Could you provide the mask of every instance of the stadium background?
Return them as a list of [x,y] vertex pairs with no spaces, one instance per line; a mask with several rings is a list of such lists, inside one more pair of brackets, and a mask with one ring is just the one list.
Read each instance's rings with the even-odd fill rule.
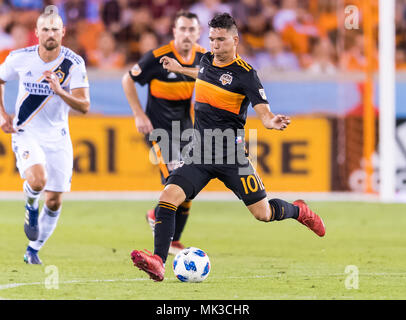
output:
[[[10,51],[37,43],[34,32],[36,18],[47,4],[56,4],[68,30],[62,44],[84,56],[89,73],[91,100],[91,112],[84,116],[71,113],[70,126],[75,155],[72,191],[161,191],[158,168],[149,162],[149,150],[136,130],[131,111],[121,87],[121,77],[145,52],[168,42],[172,36],[171,29],[174,13],[181,8],[198,13],[203,28],[200,44],[208,48],[206,23],[217,12],[230,12],[236,19],[241,33],[240,55],[256,69],[264,85],[273,112],[289,114],[293,119],[291,127],[285,132],[266,132],[255,117],[254,110],[250,109],[247,128],[258,128],[257,169],[269,191],[318,192],[341,191],[366,192],[363,153],[363,113],[367,72],[377,72],[377,1],[369,1],[374,33],[373,51],[375,56],[372,64],[367,65],[361,13],[359,29],[344,28],[345,7],[350,4],[362,8],[366,1],[308,0],[254,0],[232,1],[207,0],[203,1],[173,0],[134,1],[130,0],[88,1],[75,0],[57,1],[2,0],[0,4],[0,63]],[[396,5],[396,92],[397,148],[394,152],[397,162],[397,192],[403,194],[406,190],[406,0],[397,0]],[[20,191],[22,182],[15,167],[15,161],[10,145],[10,136],[0,132],[0,191]],[[17,82],[6,83],[5,103],[7,112],[13,113],[17,87]],[[375,152],[372,193],[377,192],[378,154]],[[377,78],[374,78],[372,101],[378,116]],[[227,190],[221,183],[214,181],[208,186],[207,191]],[[147,87],[137,87],[141,100],[145,106]],[[378,124],[374,140],[378,151]]]

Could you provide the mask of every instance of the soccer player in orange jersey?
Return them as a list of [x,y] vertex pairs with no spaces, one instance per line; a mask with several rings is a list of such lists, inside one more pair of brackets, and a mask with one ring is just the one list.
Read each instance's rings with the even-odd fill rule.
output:
[[[180,64],[193,70],[198,70],[198,65],[205,50],[196,43],[200,36],[200,25],[197,15],[184,11],[179,11],[175,17],[173,31],[174,39],[169,43],[145,54],[123,78],[122,83],[127,99],[134,115],[137,130],[145,135],[147,143],[154,149],[161,174],[161,180],[163,185],[176,164],[181,158],[180,151],[187,141],[180,143],[180,139],[173,139],[172,134],[177,131],[180,133],[193,126],[191,115],[191,101],[196,80],[192,77],[168,71],[161,66],[160,59],[164,56],[170,57]],[[191,205],[191,200],[186,200],[178,206],[175,216],[175,231],[169,249],[169,254],[176,254],[184,247],[180,240],[181,235],[188,219]],[[144,111],[140,103],[134,82],[143,85],[148,84],[149,88],[147,105]],[[157,130],[161,129],[167,133],[168,139],[157,141],[151,134],[153,129]],[[147,219],[154,232],[156,208],[148,211]]]
[[[193,199],[207,184],[210,180],[216,178],[220,180],[241,199],[256,219],[266,222],[277,221],[292,218],[303,224],[321,237],[326,233],[322,219],[311,210],[302,199],[291,203],[278,199],[268,199],[263,183],[246,155],[244,145],[244,128],[250,103],[266,128],[276,130],[285,130],[290,123],[290,117],[272,113],[263,87],[254,69],[237,54],[238,31],[234,20],[228,13],[216,15],[209,23],[210,28],[209,37],[212,51],[203,55],[198,73],[180,65],[169,57],[162,57],[161,61],[167,69],[177,73],[191,74],[195,72],[196,81],[195,102],[195,116],[193,140],[183,163],[172,172],[160,197],[157,212],[157,223],[155,227],[154,255],[135,249],[131,255],[134,265],[145,272],[155,281],[163,281],[168,248],[174,231],[174,213],[179,205],[186,199]],[[206,139],[209,131],[215,139]]]

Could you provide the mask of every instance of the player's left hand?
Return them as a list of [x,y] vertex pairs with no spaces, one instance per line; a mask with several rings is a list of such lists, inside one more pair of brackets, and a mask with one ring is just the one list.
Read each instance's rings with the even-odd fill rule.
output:
[[283,130],[287,128],[287,127],[290,123],[290,117],[288,116],[277,114],[279,115],[275,115],[271,120],[272,128],[278,130]]
[[51,89],[57,94],[59,94],[63,90],[60,84],[60,82],[58,76],[54,73],[48,70],[43,73],[43,74],[48,82],[50,86]]

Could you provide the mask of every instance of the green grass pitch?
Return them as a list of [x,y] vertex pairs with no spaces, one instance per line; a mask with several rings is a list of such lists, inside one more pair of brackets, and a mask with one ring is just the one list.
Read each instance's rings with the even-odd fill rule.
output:
[[182,283],[175,278],[172,269],[173,256],[169,257],[166,266],[165,280],[160,283],[154,282],[131,264],[130,253],[133,249],[153,249],[152,233],[145,219],[145,212],[155,204],[151,201],[65,201],[57,230],[40,252],[44,266],[27,265],[22,261],[27,242],[23,231],[24,203],[20,201],[0,201],[0,299],[96,299],[121,300],[126,299],[167,300],[222,299],[227,300],[318,299],[406,299],[406,205],[350,202],[310,202],[312,209],[322,216],[326,225],[326,237],[320,238],[296,221],[291,219],[280,222],[265,223],[255,220],[241,202],[209,202],[196,200],[193,204],[190,217],[182,238],[185,245],[198,247],[206,251],[211,259],[212,269],[208,279],[201,283]]

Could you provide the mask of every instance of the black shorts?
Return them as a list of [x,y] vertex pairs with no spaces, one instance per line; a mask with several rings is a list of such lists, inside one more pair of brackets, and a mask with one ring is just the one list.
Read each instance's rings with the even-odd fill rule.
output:
[[208,184],[210,180],[216,178],[222,181],[228,189],[232,190],[240,200],[244,202],[246,206],[253,204],[267,197],[265,188],[260,178],[250,162],[244,169],[244,173],[240,171],[241,167],[236,164],[184,164],[173,171],[168,177],[166,185],[173,184],[177,185],[182,188],[186,195],[186,199],[190,200],[195,198],[198,193]]

